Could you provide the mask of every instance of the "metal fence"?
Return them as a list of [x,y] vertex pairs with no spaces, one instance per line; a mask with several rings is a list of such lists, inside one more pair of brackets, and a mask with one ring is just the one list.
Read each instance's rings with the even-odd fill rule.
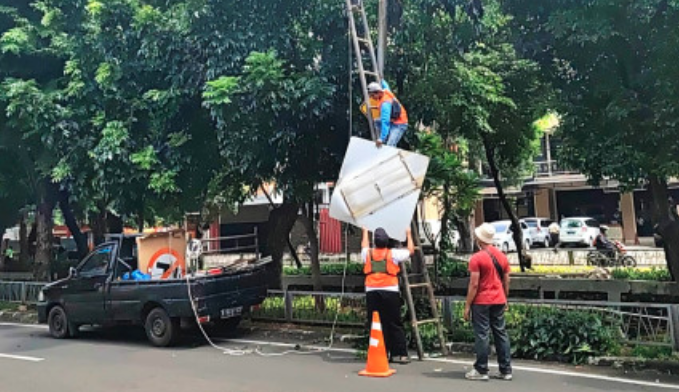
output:
[[[528,300],[519,299],[510,301],[510,309],[507,315],[508,328],[519,328],[523,319],[540,313],[552,317],[561,317],[568,312],[577,312],[598,315],[604,326],[614,329],[619,332],[619,339],[622,344],[677,347],[675,330],[677,322],[671,305],[640,303],[548,300]],[[272,290],[263,304],[252,311],[252,319],[305,324],[332,324],[336,318],[339,326],[354,327],[366,325],[365,295],[358,293],[339,293],[287,291]],[[463,320],[464,297],[438,297],[439,309],[452,341],[457,342],[473,342],[473,335],[471,325]]]
[[41,290],[47,283],[41,282],[20,282],[0,281],[0,301],[7,302],[12,302],[28,304],[38,303],[38,296]]

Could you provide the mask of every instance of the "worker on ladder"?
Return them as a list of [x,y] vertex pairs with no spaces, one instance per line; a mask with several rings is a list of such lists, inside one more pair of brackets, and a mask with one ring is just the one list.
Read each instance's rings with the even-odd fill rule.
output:
[[368,85],[368,91],[370,98],[369,104],[372,110],[372,117],[375,122],[375,128],[380,133],[380,137],[376,141],[377,146],[380,147],[384,144],[391,146],[396,147],[408,128],[408,116],[405,108],[394,95],[386,81],[382,80],[381,83],[373,82]]
[[401,300],[398,275],[400,271],[400,264],[408,260],[415,251],[414,243],[410,229],[407,230],[407,249],[389,249],[390,238],[382,227],[374,231],[374,240],[375,248],[370,248],[369,231],[363,227],[362,250],[362,258],[364,265],[367,313],[369,326],[372,319],[372,315],[375,310],[379,313],[382,328],[384,335],[386,349],[391,362],[402,364],[406,364],[410,362],[407,350],[407,344],[401,316]]

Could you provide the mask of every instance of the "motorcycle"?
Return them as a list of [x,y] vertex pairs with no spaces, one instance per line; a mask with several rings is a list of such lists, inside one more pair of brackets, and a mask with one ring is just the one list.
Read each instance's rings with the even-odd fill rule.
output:
[[613,241],[615,254],[612,258],[607,254],[598,250],[590,251],[587,255],[587,264],[600,267],[637,267],[637,260],[632,256],[628,254],[626,247],[620,241]]

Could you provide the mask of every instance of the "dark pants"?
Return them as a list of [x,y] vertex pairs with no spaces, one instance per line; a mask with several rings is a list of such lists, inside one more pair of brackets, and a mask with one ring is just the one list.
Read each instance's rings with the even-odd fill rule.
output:
[[367,292],[366,296],[368,323],[369,329],[372,322],[372,315],[375,310],[379,313],[386,348],[390,358],[402,356],[408,356],[405,334],[403,324],[401,318],[401,298],[399,292],[394,292],[378,290]]
[[556,249],[559,243],[559,234],[557,233],[550,233],[550,241],[551,245]]
[[477,358],[474,366],[477,371],[482,374],[487,374],[489,370],[488,365],[488,359],[490,351],[489,338],[489,331],[492,330],[495,345],[497,353],[500,372],[504,374],[508,374],[512,373],[510,358],[511,353],[510,348],[510,343],[505,324],[504,312],[505,304],[500,305],[472,305],[472,321],[475,338],[475,350]]

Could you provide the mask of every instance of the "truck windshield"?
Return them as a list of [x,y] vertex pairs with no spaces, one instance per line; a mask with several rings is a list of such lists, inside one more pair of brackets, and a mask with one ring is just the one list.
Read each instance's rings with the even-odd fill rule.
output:
[[109,265],[114,255],[115,246],[113,244],[105,246],[96,249],[84,260],[79,269],[79,274],[84,277],[93,276],[97,276],[106,274]]

